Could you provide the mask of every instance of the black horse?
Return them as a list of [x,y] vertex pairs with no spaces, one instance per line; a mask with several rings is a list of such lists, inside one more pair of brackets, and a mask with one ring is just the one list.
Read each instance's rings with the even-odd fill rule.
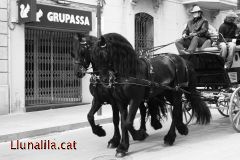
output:
[[[97,38],[93,36],[86,36],[82,34],[75,34],[73,40],[73,49],[72,53],[75,75],[80,78],[84,77],[91,63],[93,71],[93,74],[90,80],[90,84],[89,88],[91,93],[93,97],[92,106],[88,114],[88,120],[91,126],[93,133],[101,137],[106,135],[105,130],[100,125],[96,125],[94,119],[94,115],[99,109],[103,104],[107,103],[112,106],[113,116],[114,130],[114,134],[112,138],[108,143],[108,148],[115,148],[119,145],[121,136],[119,129],[119,111],[116,104],[112,94],[113,90],[114,89],[104,84],[110,82],[104,76],[100,76],[102,79],[98,79],[99,73],[91,57],[91,50],[94,44],[97,40]],[[159,121],[160,116],[158,111],[150,109],[151,119],[151,123],[154,128],[158,129],[162,127]],[[146,114],[146,108],[144,104],[145,103],[141,103],[139,107],[141,116],[141,121],[140,130],[146,130],[145,120]],[[134,139],[139,140],[135,136]],[[149,105],[153,105],[150,102]]]
[[136,131],[133,126],[133,121],[138,107],[144,99],[153,99],[155,98],[161,101],[169,101],[173,107],[173,115],[170,130],[164,138],[165,144],[173,145],[176,137],[175,128],[177,128],[178,132],[183,135],[188,135],[188,127],[183,123],[182,116],[182,89],[190,93],[185,95],[191,104],[194,116],[196,116],[198,124],[206,124],[210,122],[211,114],[208,108],[201,98],[196,90],[196,81],[193,67],[187,63],[184,59],[177,55],[173,54],[162,54],[148,60],[138,57],[130,43],[121,35],[114,33],[109,33],[101,37],[96,45],[94,46],[92,59],[99,70],[103,73],[114,72],[114,90],[113,95],[121,114],[122,139],[120,144],[117,148],[116,156],[120,157],[125,156],[129,146],[128,130],[133,135],[140,137],[143,139],[145,138],[145,133]]

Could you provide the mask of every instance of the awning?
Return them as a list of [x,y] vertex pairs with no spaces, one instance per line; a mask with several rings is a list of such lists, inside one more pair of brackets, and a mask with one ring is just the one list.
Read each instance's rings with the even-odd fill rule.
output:
[[237,7],[237,0],[182,0],[182,3],[185,4],[194,5],[194,4],[199,6],[203,8],[214,10],[225,10],[236,9]]

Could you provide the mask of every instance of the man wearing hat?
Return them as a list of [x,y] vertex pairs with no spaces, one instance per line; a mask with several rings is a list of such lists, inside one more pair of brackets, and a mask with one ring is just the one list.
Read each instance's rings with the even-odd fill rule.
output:
[[220,25],[219,32],[219,42],[220,53],[223,58],[225,58],[226,62],[225,64],[225,68],[230,68],[233,62],[233,58],[235,54],[236,44],[236,39],[238,35],[238,28],[236,24],[234,23],[237,17],[239,17],[232,11],[228,13],[224,20],[224,23]]
[[197,47],[202,47],[202,46],[207,39],[210,39],[210,36],[208,32],[208,21],[202,17],[203,12],[199,6],[194,6],[191,12],[193,18],[190,20],[189,20],[185,29],[183,32],[182,37],[181,39],[175,42],[175,44],[177,48],[180,55],[183,54],[193,54]]

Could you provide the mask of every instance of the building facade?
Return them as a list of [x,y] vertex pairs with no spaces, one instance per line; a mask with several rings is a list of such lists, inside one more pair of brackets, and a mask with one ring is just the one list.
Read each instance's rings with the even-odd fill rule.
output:
[[[73,75],[72,60],[70,55],[71,49],[71,39],[74,33],[80,32],[91,35],[97,36],[98,27],[100,27],[102,34],[112,32],[116,32],[121,34],[127,38],[138,51],[147,47],[151,47],[172,42],[181,37],[182,30],[190,16],[189,11],[194,4],[199,5],[204,11],[204,15],[215,28],[218,28],[224,18],[225,10],[235,9],[238,1],[232,0],[205,1],[199,0],[131,0],[105,0],[101,9],[101,25],[99,26],[97,21],[97,0],[36,0],[36,6],[33,18],[29,21],[22,21],[20,18],[26,16],[24,12],[29,12],[26,2],[21,6],[20,2],[25,2],[28,0],[1,0],[0,3],[0,114],[5,114],[29,111],[58,106],[77,105],[83,103],[90,103],[92,99],[88,89],[89,83],[89,75],[80,80]],[[171,45],[161,50],[161,52],[172,52],[177,54],[175,45]],[[43,21],[45,15],[51,23]],[[82,19],[76,16],[82,14]],[[73,19],[71,21],[71,15],[75,15]],[[65,23],[71,22],[71,25]]]
[[9,38],[8,19],[8,5],[7,0],[4,0],[0,2],[0,97],[0,113],[4,114],[9,113],[9,76],[8,62],[9,43]]

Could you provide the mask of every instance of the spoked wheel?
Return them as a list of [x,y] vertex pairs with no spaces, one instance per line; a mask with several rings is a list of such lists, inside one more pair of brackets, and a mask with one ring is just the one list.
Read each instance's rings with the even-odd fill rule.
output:
[[229,117],[229,101],[227,100],[220,100],[220,101],[216,103],[216,104],[218,108],[219,113],[222,115],[226,117]]
[[[189,102],[185,101],[183,101],[182,104],[182,110],[183,122],[186,126],[187,125],[191,122],[193,116],[192,111],[192,109]],[[173,110],[172,106],[169,106],[168,109],[169,113],[172,119],[172,110]]]
[[234,129],[238,132],[240,132],[240,87],[236,89],[233,93],[230,100],[229,110],[229,114],[232,125]]
[[[193,114],[192,109],[190,103],[190,101],[189,103],[183,94],[182,99],[182,113],[183,123],[186,125],[188,125],[191,121],[193,117]],[[171,105],[168,106],[168,111],[172,119],[172,111],[173,109]]]
[[183,111],[182,109],[183,113],[183,123],[187,125],[191,122],[193,116],[192,109],[189,102],[185,101],[183,101],[182,103]]

